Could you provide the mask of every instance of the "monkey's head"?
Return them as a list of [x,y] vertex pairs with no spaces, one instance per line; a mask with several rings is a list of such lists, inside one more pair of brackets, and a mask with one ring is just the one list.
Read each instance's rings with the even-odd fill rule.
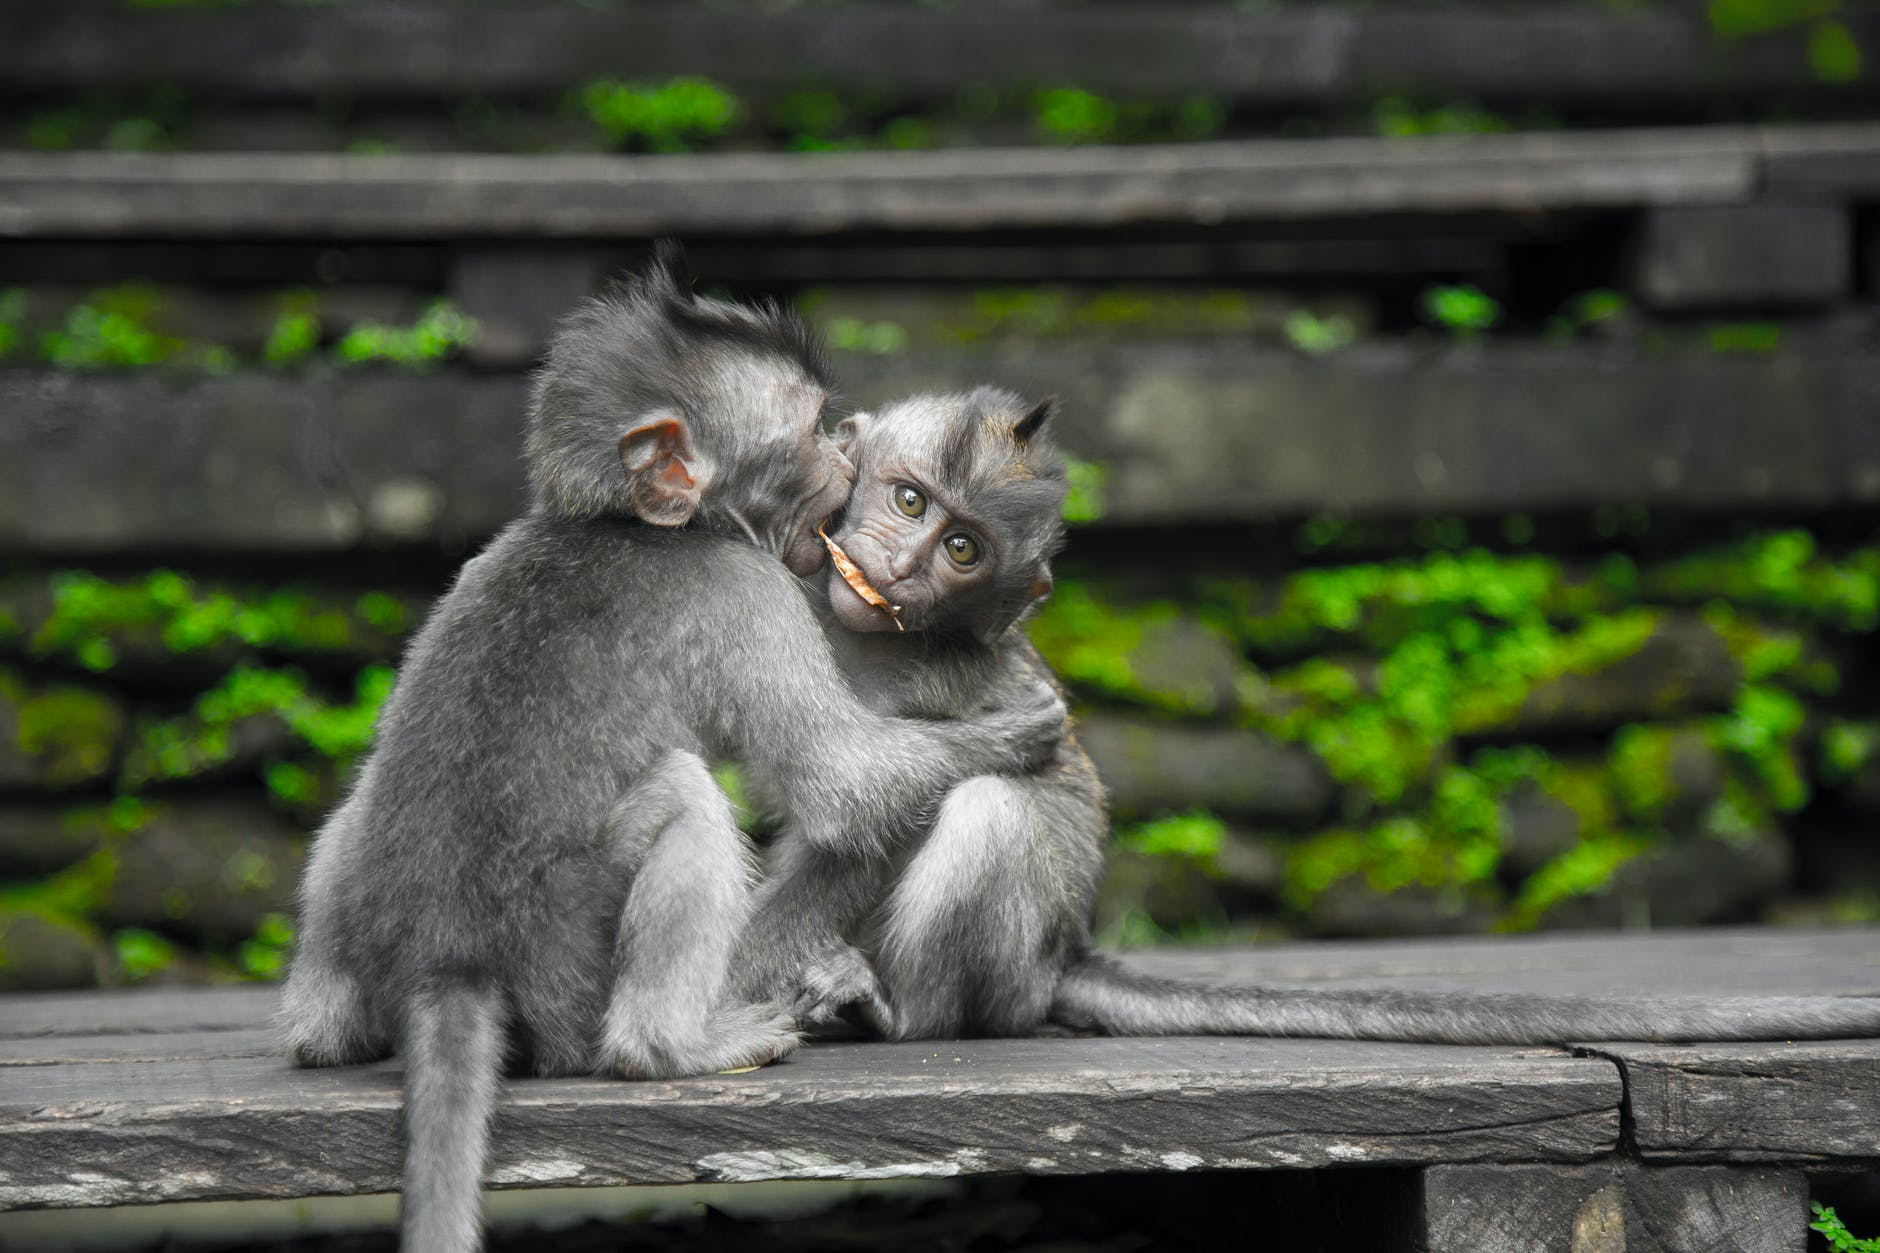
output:
[[693,295],[678,246],[663,240],[648,271],[618,283],[562,320],[535,380],[527,448],[534,509],[570,517],[629,516],[662,528],[685,525],[746,538],[779,556],[799,576],[814,573],[826,555],[815,530],[843,506],[854,471],[821,428],[822,411],[828,395],[828,368],[821,342],[797,316],[775,305],[748,306]]
[[[1033,405],[998,387],[981,387],[962,395],[920,395],[845,420],[837,426],[836,443],[853,462],[857,478],[835,538],[873,587],[895,606],[904,629],[964,635],[992,643],[1052,586],[1048,563],[1064,542],[1061,512],[1068,485],[1066,472],[1045,431],[1058,406],[1055,397]],[[830,572],[828,593],[838,622],[855,631],[893,631],[895,621],[857,595],[837,572]]]

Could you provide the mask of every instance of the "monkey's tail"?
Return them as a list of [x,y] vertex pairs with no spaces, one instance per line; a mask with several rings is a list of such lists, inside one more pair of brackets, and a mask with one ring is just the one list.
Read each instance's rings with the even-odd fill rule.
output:
[[1852,1038],[1880,1036],[1880,996],[1590,998],[1504,993],[1212,986],[1137,973],[1104,956],[1087,953],[1071,963],[1056,983],[1049,1018],[1060,1025],[1122,1036],[1177,1035],[1242,1035],[1414,1041],[1463,1044],[1548,1044],[1608,1040],[1712,1041]]
[[505,1025],[500,994],[475,979],[448,976],[436,978],[412,1002],[405,1025],[405,1162],[400,1246],[403,1253],[465,1253],[482,1247],[482,1183],[492,1116],[502,1073]]

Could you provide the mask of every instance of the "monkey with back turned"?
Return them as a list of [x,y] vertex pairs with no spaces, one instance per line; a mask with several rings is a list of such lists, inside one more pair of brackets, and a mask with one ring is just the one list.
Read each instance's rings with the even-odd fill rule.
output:
[[[1088,919],[1103,873],[1108,827],[1102,790],[1087,756],[1069,734],[1034,772],[973,777],[951,788],[932,823],[882,856],[854,856],[814,844],[786,824],[736,964],[738,985],[755,994],[794,995],[805,1021],[825,1020],[852,1006],[888,1039],[1028,1034],[1047,1021],[1119,1035],[1204,1034],[1288,1035],[1461,1043],[1554,1043],[1582,1039],[1777,1039],[1880,1035],[1880,997],[1593,999],[1515,995],[1207,986],[1139,975],[1092,951]],[[825,579],[833,639],[856,690],[877,709],[930,718],[969,718],[1050,675],[1017,621],[1050,586],[1049,560],[1062,544],[1060,513],[1067,480],[1047,434],[1054,404],[1027,405],[1009,392],[982,387],[962,396],[919,396],[843,422],[837,440],[857,470],[850,500],[834,537],[893,615],[864,599],[836,572]]]
[[748,908],[749,850],[704,762],[722,752],[768,766],[808,845],[861,847],[969,773],[1019,767],[1056,740],[1064,708],[1044,684],[983,720],[910,722],[871,712],[853,698],[796,578],[822,562],[818,527],[845,502],[852,471],[820,427],[827,383],[819,345],[795,316],[691,296],[672,250],[644,275],[580,309],[559,328],[533,391],[527,446],[531,507],[464,568],[412,642],[355,788],[317,836],[302,888],[301,935],[282,1001],[291,1054],[303,1065],[345,1064],[401,1052],[406,1065],[404,1248],[426,1251],[476,1247],[481,1182],[496,1087],[503,1071],[670,1076],[765,1062],[795,1044],[794,1024],[776,1006],[726,989],[725,962]]

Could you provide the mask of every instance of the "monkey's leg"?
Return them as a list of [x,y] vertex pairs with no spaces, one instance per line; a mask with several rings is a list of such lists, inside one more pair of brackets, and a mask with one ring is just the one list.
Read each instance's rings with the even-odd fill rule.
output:
[[725,1001],[728,961],[749,913],[754,866],[732,808],[701,759],[688,752],[668,754],[630,799],[658,825],[647,844],[638,844],[645,833],[625,823],[621,834],[643,855],[622,909],[616,941],[616,974],[602,1027],[600,1063],[608,1071],[635,1078],[673,1077],[765,1063],[791,1050],[798,1040],[792,1019],[778,1006]]
[[1048,799],[1033,782],[986,776],[966,780],[948,792],[932,830],[895,885],[885,907],[876,962],[893,1008],[883,1033],[897,1039],[944,1037],[968,1032],[999,1035],[1028,1034],[1045,1020],[1065,946],[1061,878],[1038,827]]
[[816,847],[794,830],[785,830],[773,846],[769,874],[756,896],[753,914],[738,943],[730,977],[734,995],[752,1001],[774,1000],[791,1004],[798,1023],[807,1028],[833,1023],[845,1007],[881,997],[879,984],[871,967],[846,938],[875,910],[884,891],[890,867],[885,857],[844,856]]
[[345,966],[340,948],[345,867],[355,834],[359,805],[350,798],[331,818],[315,840],[301,886],[301,908],[294,953],[276,1022],[285,1036],[289,1055],[297,1065],[312,1067],[361,1063],[388,1056],[392,1049],[391,1030],[370,1005],[356,976]]

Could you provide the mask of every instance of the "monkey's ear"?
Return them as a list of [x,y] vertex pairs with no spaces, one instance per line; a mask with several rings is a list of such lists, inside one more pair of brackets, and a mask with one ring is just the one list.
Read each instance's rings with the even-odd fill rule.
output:
[[1053,577],[1047,572],[1042,574],[1030,584],[1027,590],[1028,601],[1035,602],[1049,595],[1054,586]]
[[685,524],[695,513],[710,474],[697,453],[685,423],[679,416],[662,412],[621,435],[618,445],[619,458],[628,481],[628,495],[632,511],[643,521],[656,526],[676,527]]
[[1048,396],[1029,411],[1015,424],[1012,434],[1015,441],[1022,445],[1030,442],[1049,422],[1055,415],[1060,405],[1057,396]]
[[832,440],[838,450],[846,455],[861,432],[861,425],[872,416],[865,412],[858,412],[839,421],[832,435]]

